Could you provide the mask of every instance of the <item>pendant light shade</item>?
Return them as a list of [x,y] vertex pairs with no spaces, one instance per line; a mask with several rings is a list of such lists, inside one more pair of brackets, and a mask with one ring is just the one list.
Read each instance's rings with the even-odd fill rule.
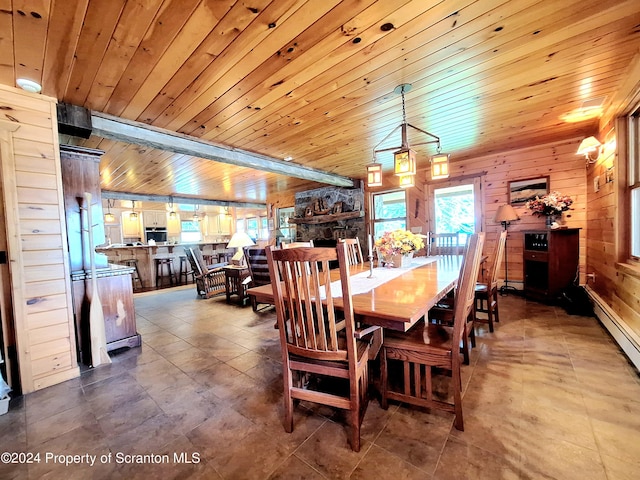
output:
[[134,221],[135,221],[138,219],[138,215],[135,211],[135,201],[132,201],[132,210],[130,214],[129,215],[129,220]]
[[370,187],[382,186],[382,164],[378,163],[371,163],[367,165],[367,186]]
[[104,222],[107,223],[115,223],[115,214],[111,213],[110,209],[112,205],[112,201],[111,199],[107,199],[107,213],[105,213],[104,218]]
[[441,179],[449,177],[449,154],[442,154],[438,153],[431,158],[431,175],[432,179]]
[[394,174],[398,176],[409,175],[416,175],[416,156],[415,151],[409,148],[405,148],[407,149],[402,149],[394,153]]
[[415,186],[415,175],[403,175],[399,177],[399,186],[402,188],[406,188]]

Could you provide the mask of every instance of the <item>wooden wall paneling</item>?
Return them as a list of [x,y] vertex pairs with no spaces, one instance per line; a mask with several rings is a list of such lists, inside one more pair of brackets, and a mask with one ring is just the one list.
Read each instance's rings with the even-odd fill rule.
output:
[[[80,375],[77,363],[65,231],[59,158],[56,154],[57,138],[55,99],[26,93],[3,86],[0,90],[0,104],[12,109],[16,115],[13,122],[0,121],[2,136],[2,183],[6,220],[5,227],[8,239],[13,315],[20,382],[24,394]],[[43,351],[48,352],[51,343],[58,346],[47,362],[34,357]],[[43,159],[41,172],[36,167],[35,158]],[[60,353],[59,347],[62,343],[68,346],[66,352]],[[55,164],[56,175],[51,174],[51,158]],[[52,122],[47,129],[42,118],[48,119]],[[20,111],[30,105],[34,107],[30,112]],[[42,117],[36,121],[37,111]],[[18,128],[10,133],[9,128]],[[12,148],[15,143],[17,152]]]

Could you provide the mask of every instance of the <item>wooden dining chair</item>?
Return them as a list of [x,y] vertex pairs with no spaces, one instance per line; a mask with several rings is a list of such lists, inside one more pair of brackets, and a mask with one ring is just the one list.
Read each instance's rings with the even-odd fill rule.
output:
[[362,251],[359,239],[357,236],[356,238],[342,239],[337,240],[340,243],[345,243],[347,246],[347,250],[349,262],[350,265],[355,265],[364,263]]
[[[245,258],[251,280],[250,283],[250,287],[254,287],[271,284],[271,282],[265,248],[260,248],[253,246],[249,246],[243,248]],[[257,311],[258,302],[256,297],[251,297],[251,303],[253,311]]]
[[429,248],[428,255],[459,255],[463,253],[463,246],[460,240],[460,234],[456,232],[457,233],[443,233],[439,234],[433,233],[429,233]]
[[475,313],[487,313],[487,319],[476,316],[474,321],[488,323],[490,332],[494,332],[494,321],[499,323],[498,298],[498,284],[497,275],[504,256],[505,247],[506,243],[507,231],[503,230],[498,237],[492,265],[490,274],[486,283],[482,282],[477,282],[475,288]]
[[[384,409],[388,409],[388,401],[393,400],[424,407],[444,410],[455,414],[455,427],[459,430],[464,430],[462,403],[462,394],[461,367],[459,347],[464,335],[464,325],[473,306],[475,282],[479,272],[484,233],[473,234],[469,240],[461,269],[462,273],[458,291],[459,298],[455,306],[453,327],[421,321],[407,332],[385,331],[381,354],[381,404]],[[451,372],[450,388],[453,392],[453,403],[433,393],[433,368]],[[400,363],[402,367],[402,379],[390,378],[390,365],[391,361]],[[394,380],[399,380],[401,385],[397,389]]]
[[[336,248],[300,248],[278,249],[267,247],[266,251],[274,296],[281,347],[283,368],[285,416],[284,427],[287,432],[293,432],[294,400],[303,400],[327,405],[347,411],[350,428],[349,442],[353,451],[360,451],[360,428],[368,403],[368,364],[369,338],[376,326],[363,331],[355,328],[346,244],[338,244]],[[338,260],[341,285],[338,293],[331,291],[328,262]],[[343,308],[337,311],[333,305],[338,296]],[[345,391],[341,394],[335,390],[341,385]],[[307,388],[311,384],[315,389]]]

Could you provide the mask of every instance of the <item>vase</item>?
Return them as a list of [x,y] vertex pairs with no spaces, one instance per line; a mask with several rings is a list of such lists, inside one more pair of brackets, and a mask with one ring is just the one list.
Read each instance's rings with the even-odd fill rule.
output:
[[386,265],[392,266],[396,268],[404,268],[409,267],[413,258],[413,251],[408,254],[404,255],[400,254],[396,254],[391,256],[387,259]]
[[553,224],[555,220],[555,216],[553,215],[547,215],[545,219],[545,225],[547,229],[551,229]]

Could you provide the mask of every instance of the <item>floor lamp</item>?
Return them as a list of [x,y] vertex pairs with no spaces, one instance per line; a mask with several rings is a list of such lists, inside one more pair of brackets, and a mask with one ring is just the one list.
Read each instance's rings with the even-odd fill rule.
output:
[[[514,209],[511,205],[506,204],[499,207],[496,213],[494,220],[497,223],[501,223],[505,231],[506,231],[511,221],[519,220],[519,217]],[[509,290],[518,291],[514,287],[509,285],[508,274],[508,255],[507,242],[505,239],[505,251],[504,255],[505,269],[505,278],[504,285],[500,287],[500,291],[501,295],[505,295]]]

